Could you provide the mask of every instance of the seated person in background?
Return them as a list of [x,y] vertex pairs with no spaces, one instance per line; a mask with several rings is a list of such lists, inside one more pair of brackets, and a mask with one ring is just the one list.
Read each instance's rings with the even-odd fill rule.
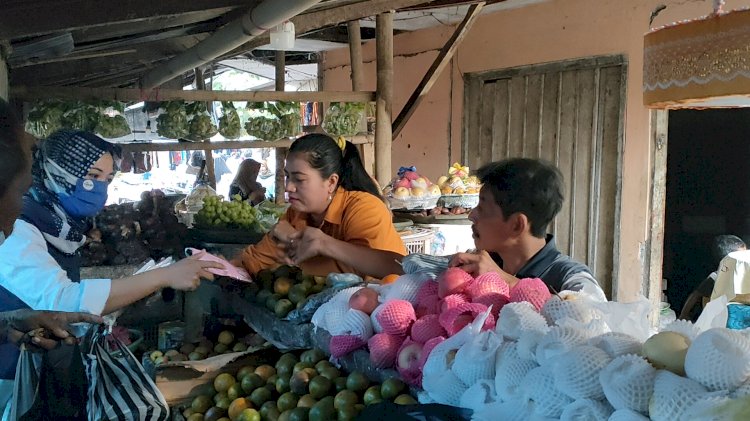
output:
[[[711,295],[718,275],[718,271],[713,271],[698,285],[688,297],[679,315],[680,319],[696,321],[699,316],[701,311],[705,304],[703,301],[704,297],[709,298]],[[732,252],[747,249],[746,245],[743,240],[734,235],[721,235],[714,237],[711,250],[715,265],[718,269],[722,259]]]
[[379,188],[364,169],[356,146],[342,139],[338,142],[324,134],[309,134],[292,142],[286,162],[286,188],[290,206],[277,224],[260,242],[245,249],[240,256],[242,265],[253,275],[262,269],[288,264],[299,265],[306,274],[324,276],[332,272],[349,273],[380,278],[392,273],[403,273],[399,262],[407,251],[392,222],[390,211],[382,199]]
[[461,268],[475,276],[491,271],[499,273],[512,288],[522,278],[541,278],[553,291],[570,290],[580,290],[586,284],[604,300],[604,294],[589,268],[556,250],[553,235],[545,234],[549,224],[561,209],[564,198],[564,190],[562,174],[553,164],[535,159],[514,158],[488,164],[478,170],[477,174],[482,184],[478,206],[470,212],[469,218],[472,222],[472,230],[477,253],[458,253],[452,259],[449,265]]
[[229,188],[229,199],[231,200],[235,195],[239,194],[243,200],[250,200],[252,205],[256,205],[264,200],[266,190],[261,184],[257,182],[257,178],[261,169],[261,163],[251,159],[246,159],[240,164],[236,175]]

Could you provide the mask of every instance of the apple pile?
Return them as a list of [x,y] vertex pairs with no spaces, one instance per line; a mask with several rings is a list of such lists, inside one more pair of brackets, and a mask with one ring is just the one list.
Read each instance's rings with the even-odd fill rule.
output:
[[469,175],[469,167],[461,165],[460,163],[455,163],[448,169],[448,175],[446,175],[439,177],[436,184],[438,185],[442,195],[452,195],[475,194],[479,194],[480,183],[477,177]]
[[[349,311],[343,315],[342,329],[332,329],[331,352],[334,357],[345,355],[366,345],[369,350],[371,362],[378,368],[388,368],[395,367],[406,382],[415,386],[421,386],[422,369],[432,349],[447,338],[456,334],[491,306],[491,312],[484,325],[483,330],[493,329],[501,309],[506,303],[527,301],[538,311],[551,296],[545,284],[539,279],[522,279],[511,289],[497,273],[489,272],[475,278],[459,268],[449,268],[435,280],[421,278],[416,274],[401,275],[393,284],[383,288],[382,295],[371,288],[361,288],[349,297]],[[355,325],[361,325],[365,328],[351,328]]]

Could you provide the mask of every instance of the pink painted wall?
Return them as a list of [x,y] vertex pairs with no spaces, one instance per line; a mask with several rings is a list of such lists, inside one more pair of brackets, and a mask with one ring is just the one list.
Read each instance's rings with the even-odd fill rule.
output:
[[[649,112],[642,104],[642,56],[643,36],[649,29],[649,18],[656,5],[666,4],[667,8],[656,17],[652,27],[668,24],[678,20],[698,18],[711,12],[712,2],[708,0],[552,0],[539,4],[484,15],[479,19],[458,49],[452,63],[441,76],[393,145],[392,166],[396,170],[400,165],[415,164],[420,172],[434,180],[446,171],[449,164],[460,159],[463,110],[463,73],[509,68],[524,65],[601,55],[624,54],[628,63],[624,141],[621,228],[619,249],[620,255],[616,297],[621,301],[630,301],[640,293],[643,282],[645,246],[649,227],[649,194],[651,179],[649,128]],[[396,36],[394,42],[394,115],[399,112],[454,28],[442,26]],[[348,48],[328,52],[324,58],[324,87],[328,90],[350,90]],[[367,82],[366,89],[375,89],[374,41],[363,46]],[[729,0],[726,10],[750,6],[749,0]]]

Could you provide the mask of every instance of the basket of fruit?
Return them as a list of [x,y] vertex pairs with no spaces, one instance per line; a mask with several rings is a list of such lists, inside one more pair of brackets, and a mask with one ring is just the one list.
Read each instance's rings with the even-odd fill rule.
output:
[[469,176],[469,168],[458,163],[456,163],[448,169],[448,176],[441,176],[436,183],[439,187],[441,193],[441,197],[438,203],[442,208],[463,208],[470,209],[476,207],[479,201],[480,182],[476,176]]
[[416,172],[416,167],[400,167],[397,178],[394,178],[384,190],[384,194],[392,210],[415,210],[430,209],[436,206],[441,194],[438,186],[433,184],[425,177],[421,176]]

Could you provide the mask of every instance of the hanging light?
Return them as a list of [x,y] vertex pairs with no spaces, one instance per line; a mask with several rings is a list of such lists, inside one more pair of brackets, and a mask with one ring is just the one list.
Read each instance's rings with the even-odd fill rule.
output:
[[295,36],[295,30],[294,25],[290,20],[274,27],[270,32],[270,42],[272,49],[288,51],[294,48]]

